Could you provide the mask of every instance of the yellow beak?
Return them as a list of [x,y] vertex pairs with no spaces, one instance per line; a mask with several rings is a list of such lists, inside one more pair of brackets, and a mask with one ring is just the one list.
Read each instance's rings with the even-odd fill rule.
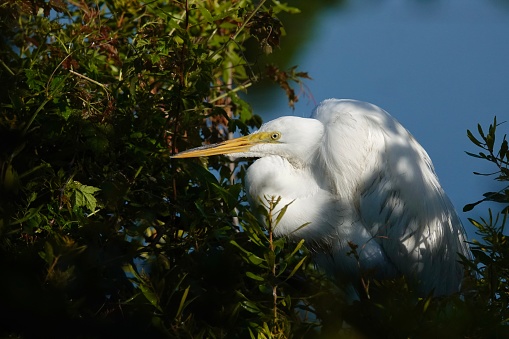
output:
[[253,137],[258,134],[252,134],[250,135],[229,140],[223,142],[199,147],[184,151],[172,156],[171,158],[187,158],[207,156],[228,154],[235,153],[247,152],[254,145],[258,142],[260,142],[260,137]]

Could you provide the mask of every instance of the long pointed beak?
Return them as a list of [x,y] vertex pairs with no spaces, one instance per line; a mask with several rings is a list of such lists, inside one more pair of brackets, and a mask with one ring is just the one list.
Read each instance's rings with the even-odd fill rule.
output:
[[219,143],[208,145],[206,145],[181,152],[175,155],[171,156],[171,158],[187,158],[207,156],[228,154],[246,152],[254,145],[259,142],[259,138],[255,137],[257,134],[252,134],[250,135],[229,140]]

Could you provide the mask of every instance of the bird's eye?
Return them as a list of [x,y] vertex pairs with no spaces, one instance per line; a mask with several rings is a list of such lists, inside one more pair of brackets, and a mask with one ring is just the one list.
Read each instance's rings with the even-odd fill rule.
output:
[[280,139],[281,135],[280,132],[273,132],[270,137],[271,137],[272,140],[275,141],[279,139]]

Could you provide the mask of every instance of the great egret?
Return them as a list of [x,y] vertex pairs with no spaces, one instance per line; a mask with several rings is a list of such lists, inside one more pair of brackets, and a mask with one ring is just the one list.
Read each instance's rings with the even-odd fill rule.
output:
[[[234,157],[259,157],[249,168],[246,175],[246,190],[251,204],[257,205],[264,196],[281,197],[281,206],[290,204],[274,231],[276,235],[305,240],[316,253],[315,262],[332,276],[357,286],[361,277],[389,278],[401,275],[416,283],[418,294],[446,295],[458,291],[463,277],[463,270],[458,253],[470,259],[471,254],[465,240],[465,232],[451,202],[441,187],[428,154],[406,129],[385,111],[372,104],[351,100],[328,99],[322,102],[314,110],[310,118],[288,116],[279,118],[262,125],[259,130],[249,135],[216,144],[203,146],[179,153],[173,158],[184,158],[224,154]],[[358,259],[349,254],[352,243],[357,245]]]

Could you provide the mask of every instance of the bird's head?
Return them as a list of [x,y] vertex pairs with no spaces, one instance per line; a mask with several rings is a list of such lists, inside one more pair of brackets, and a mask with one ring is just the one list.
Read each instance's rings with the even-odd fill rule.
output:
[[234,158],[251,157],[280,156],[286,159],[291,163],[297,166],[304,166],[310,162],[316,150],[320,145],[324,130],[322,123],[314,119],[287,116],[273,120],[261,126],[259,130],[249,135],[229,140],[216,144],[206,145],[181,152],[171,158],[186,158],[217,155],[227,155]]

